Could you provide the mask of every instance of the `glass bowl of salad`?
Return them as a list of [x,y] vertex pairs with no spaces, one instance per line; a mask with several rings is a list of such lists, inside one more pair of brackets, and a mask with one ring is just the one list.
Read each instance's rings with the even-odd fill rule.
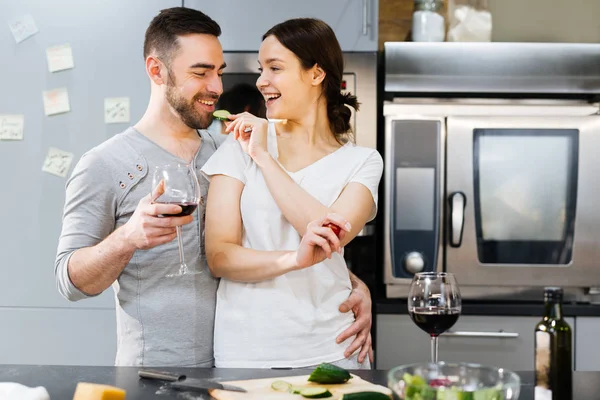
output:
[[515,373],[505,369],[477,364],[467,363],[454,363],[438,362],[437,364],[431,363],[425,363],[405,365],[391,369],[388,374],[388,386],[393,391],[395,399],[406,400],[517,400],[520,392],[520,377]]

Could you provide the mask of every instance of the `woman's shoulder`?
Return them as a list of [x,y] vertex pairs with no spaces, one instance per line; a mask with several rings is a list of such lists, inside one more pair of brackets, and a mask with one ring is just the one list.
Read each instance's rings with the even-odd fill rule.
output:
[[347,149],[346,153],[346,157],[354,159],[363,162],[366,160],[381,161],[383,164],[383,160],[381,155],[377,149],[357,145],[351,142],[349,142],[344,145]]

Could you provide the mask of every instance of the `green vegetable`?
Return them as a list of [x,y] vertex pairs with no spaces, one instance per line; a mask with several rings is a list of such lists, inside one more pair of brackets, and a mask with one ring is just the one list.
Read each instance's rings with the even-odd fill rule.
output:
[[437,400],[472,400],[472,393],[463,392],[454,387],[450,388],[446,388],[438,389],[437,396]]
[[229,111],[225,110],[217,110],[213,112],[213,114],[214,118],[223,121],[230,121],[228,117],[228,116],[232,114]]
[[275,381],[271,384],[271,388],[277,391],[286,392],[291,392],[292,386],[290,383],[284,381],[278,380],[276,381]]
[[337,366],[327,363],[322,363],[316,367],[316,368],[311,374],[308,379],[309,381],[324,384],[338,384],[347,382],[351,377],[350,373],[346,370]]
[[438,387],[434,388],[429,386],[421,376],[412,376],[409,374],[404,374],[402,378],[406,385],[404,391],[404,398],[407,400],[504,400],[502,393],[500,388],[489,388],[472,391],[465,391],[456,386],[448,387]]
[[504,400],[504,397],[501,388],[489,388],[487,389],[476,390],[473,394],[472,400]]
[[289,391],[294,394],[300,394],[300,391],[306,386],[292,386]]
[[300,389],[299,394],[306,398],[324,398],[331,397],[332,395],[330,391],[328,389],[319,387],[306,387]]
[[390,396],[379,392],[370,391],[361,392],[349,393],[343,395],[342,400],[390,400]]

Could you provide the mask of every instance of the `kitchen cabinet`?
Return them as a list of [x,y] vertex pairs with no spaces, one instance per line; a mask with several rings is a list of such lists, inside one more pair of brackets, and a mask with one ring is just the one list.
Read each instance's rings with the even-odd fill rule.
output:
[[[438,357],[440,361],[455,362],[471,362],[496,366],[519,371],[529,371],[534,369],[534,328],[541,318],[535,317],[495,316],[461,316],[456,324],[451,330],[452,335],[442,335],[439,339]],[[379,314],[377,318],[376,367],[380,369],[387,369],[398,365],[430,361],[430,337],[415,325],[408,315],[390,314]],[[571,327],[575,328],[574,318],[565,318]],[[471,335],[469,336],[457,336],[458,333]]]
[[312,17],[321,19],[330,25],[335,32],[343,51],[378,51],[378,0],[338,0],[334,1],[312,0],[255,0],[251,1],[229,0],[184,0],[184,6],[202,11],[218,22],[222,30],[222,34],[220,38],[224,51],[259,51],[262,35],[273,26],[290,18],[303,17]]
[[600,351],[597,344],[598,334],[600,331],[600,318],[596,317],[577,317],[576,320],[575,338],[576,342],[575,355],[575,369],[579,371],[600,371]]

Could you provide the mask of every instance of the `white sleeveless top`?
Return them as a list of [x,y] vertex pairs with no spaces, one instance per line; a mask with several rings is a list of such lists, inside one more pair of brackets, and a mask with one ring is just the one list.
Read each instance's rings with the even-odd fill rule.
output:
[[[345,350],[355,337],[336,345],[335,337],[355,321],[352,312],[340,313],[338,307],[349,297],[351,286],[347,267],[342,254],[333,253],[333,257],[306,269],[290,272],[273,279],[255,283],[236,282],[221,278],[217,294],[214,345],[216,367],[239,368],[301,367],[343,359]],[[232,134],[200,170],[210,179],[211,175],[223,174],[237,179],[245,184],[241,198],[241,213],[244,229],[242,243],[243,247],[266,251],[297,250],[301,237],[280,211],[265,182],[261,170],[242,149]],[[361,147],[348,143],[334,152],[297,172],[287,172],[302,188],[326,206],[331,206],[349,182],[359,182],[369,189],[376,205],[379,182],[383,171],[383,160],[375,149]],[[274,126],[269,124],[268,151],[278,160],[277,143]],[[375,205],[370,220],[377,214]]]

